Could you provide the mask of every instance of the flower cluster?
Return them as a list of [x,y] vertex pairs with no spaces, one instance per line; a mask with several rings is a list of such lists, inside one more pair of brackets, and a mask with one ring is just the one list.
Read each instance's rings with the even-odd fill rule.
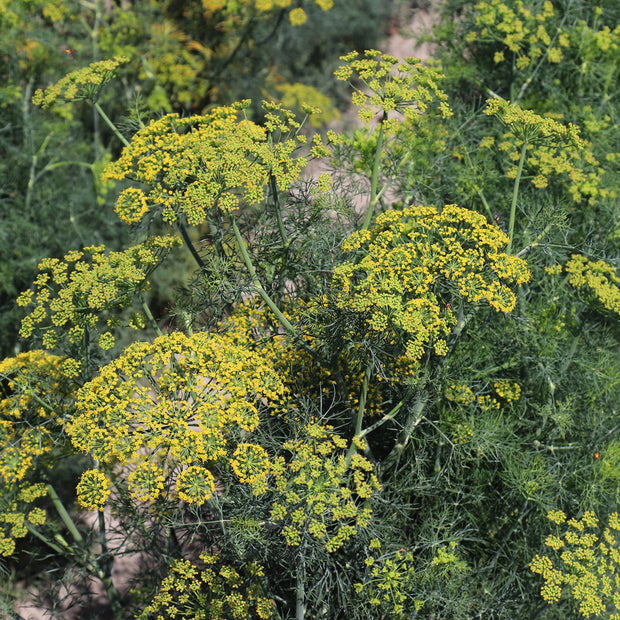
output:
[[548,518],[559,527],[569,527],[562,534],[548,536],[544,544],[558,553],[561,563],[558,567],[550,557],[537,555],[530,564],[530,568],[533,572],[541,575],[545,582],[541,589],[541,595],[550,604],[559,601],[564,591],[568,592],[577,603],[580,616],[587,618],[592,616],[614,620],[620,619],[620,519],[616,511],[609,516],[608,525],[601,533],[598,527],[598,519],[592,511],[585,512],[581,520],[571,519],[567,520],[566,515],[560,510],[549,512]]
[[38,350],[19,354],[13,358],[7,358],[0,362],[0,377],[2,381],[0,391],[0,483],[7,485],[23,480],[33,468],[40,457],[50,451],[62,429],[65,410],[69,404],[75,386],[72,380],[75,369],[69,360]]
[[[465,36],[468,43],[496,42],[506,49],[495,52],[494,62],[498,64],[507,61],[512,62],[517,69],[524,70],[530,67],[544,57],[548,62],[558,64],[563,58],[562,50],[570,45],[569,33],[562,28],[558,30],[553,24],[555,12],[552,2],[547,0],[537,7],[521,1],[485,0],[474,5],[475,28]],[[506,51],[510,52],[507,59]]]
[[242,571],[221,563],[215,555],[202,554],[199,559],[206,565],[202,570],[187,560],[178,560],[171,565],[168,574],[161,583],[158,592],[150,603],[137,618],[141,620],[161,620],[171,618],[182,618],[234,620],[245,620],[249,618],[269,619],[273,617],[275,606],[273,601],[264,596],[261,585],[261,581],[265,574],[263,567],[254,563],[245,564]]
[[520,285],[528,281],[530,275],[524,260],[501,253],[509,239],[498,227],[489,225],[481,214],[448,204],[441,213],[431,207],[415,206],[399,211],[389,211],[380,215],[372,229],[354,232],[342,245],[346,251],[355,252],[354,259],[334,268],[333,286],[340,291],[338,307],[360,314],[364,319],[365,326],[372,334],[382,334],[393,343],[404,337],[405,356],[414,363],[421,358],[426,347],[431,346],[436,354],[442,356],[448,352],[447,339],[457,322],[453,308],[459,296],[472,304],[484,300],[497,311],[510,312],[515,304],[515,296],[508,284]]
[[22,538],[27,534],[28,524],[36,527],[45,523],[46,518],[44,509],[31,505],[48,493],[45,484],[36,481],[35,469],[53,464],[54,460],[46,461],[56,444],[62,442],[63,418],[70,403],[75,386],[73,382],[75,368],[67,359],[51,355],[43,351],[31,351],[0,361],[0,555],[10,556],[15,548],[15,539]]
[[289,546],[297,546],[308,534],[325,545],[326,551],[333,552],[340,548],[361,529],[369,526],[373,511],[366,503],[380,487],[371,463],[365,458],[357,453],[347,457],[346,449],[348,442],[328,427],[314,423],[306,426],[306,438],[285,442],[283,448],[293,454],[288,461],[282,457],[275,457],[272,466],[272,472],[280,499],[273,503],[270,517],[272,521],[284,523],[283,533]]
[[117,56],[111,59],[95,62],[86,67],[69,73],[58,82],[44,90],[37,90],[33,97],[33,103],[47,109],[57,101],[80,101],[87,100],[94,101],[105,85],[114,78],[118,67],[129,62],[129,58],[122,56]]
[[443,76],[431,66],[422,64],[422,60],[415,58],[407,58],[402,62],[393,56],[383,55],[378,50],[366,50],[362,56],[357,52],[352,52],[340,58],[346,63],[335,72],[337,79],[347,81],[354,76],[360,79],[365,88],[360,90],[354,83],[355,92],[352,97],[353,104],[360,108],[359,115],[361,121],[366,125],[379,113],[383,113],[387,131],[398,126],[399,122],[396,118],[387,119],[390,112],[400,112],[410,121],[415,123],[420,113],[424,113],[431,105],[437,105],[443,119],[453,114],[447,102],[447,96],[438,86]]
[[[216,13],[222,11],[228,14],[233,14],[240,11],[246,11],[251,7],[255,8],[259,14],[266,13],[270,11],[289,8],[292,4],[292,0],[242,0],[242,2],[231,2],[228,0],[203,0],[202,5],[206,15],[210,17]],[[289,20],[292,26],[299,26],[304,24],[307,20],[307,15],[305,11],[302,7],[296,7],[289,11]],[[334,4],[334,0],[315,0],[315,3],[324,11],[330,10]]]
[[[186,220],[192,227],[206,220],[208,210],[218,209],[226,213],[232,212],[243,203],[256,204],[261,203],[271,174],[281,190],[288,190],[308,161],[303,157],[294,157],[295,151],[304,140],[303,135],[293,135],[300,125],[294,119],[294,114],[273,104],[264,103],[267,113],[264,127],[247,120],[238,120],[239,108],[243,108],[247,102],[238,105],[214,109],[206,115],[182,118],[173,113],[153,121],[135,134],[129,146],[125,147],[120,158],[107,167],[103,175],[104,180],[128,178],[141,184],[147,189],[129,188],[121,193],[116,205],[116,211],[122,221],[129,224],[139,220],[152,209],[160,209],[164,221],[170,223]],[[273,140],[276,133],[282,136],[290,134],[287,139]]]
[[111,483],[104,473],[98,470],[89,470],[83,473],[77,487],[77,496],[79,504],[87,510],[103,510],[111,491]]
[[585,293],[589,299],[593,300],[607,310],[620,316],[620,280],[617,276],[613,267],[602,260],[590,261],[581,255],[573,254],[564,268],[569,275],[569,282],[572,286]]
[[365,561],[367,568],[367,574],[363,582],[359,582],[354,585],[355,590],[358,595],[362,595],[372,608],[379,608],[391,618],[402,618],[409,617],[411,610],[410,606],[404,607],[409,598],[413,600],[413,608],[418,612],[424,607],[424,601],[412,598],[416,588],[417,575],[415,570],[413,554],[403,549],[392,554],[386,554],[375,557],[381,548],[381,542],[377,539],[373,539],[370,543],[369,552]]
[[[22,321],[20,335],[27,339],[35,334],[42,337],[43,346],[48,349],[54,348],[60,339],[67,336],[72,344],[82,342],[86,330],[100,331],[99,347],[109,349],[115,345],[111,330],[123,323],[121,318],[123,311],[132,305],[136,294],[148,288],[148,277],[161,262],[170,249],[180,244],[180,240],[173,237],[153,237],[147,241],[121,252],[106,252],[103,246],[90,247],[68,253],[62,260],[52,258],[44,259],[38,266],[40,272],[34,282],[34,287],[21,294],[16,301],[19,306],[35,306]],[[146,322],[144,316],[137,313],[128,318],[127,326],[137,329],[143,328]]]
[[463,421],[467,411],[471,412],[474,409],[481,412],[492,412],[501,409],[502,405],[518,401],[521,394],[520,385],[507,379],[501,379],[494,382],[492,390],[480,390],[475,394],[471,387],[461,382],[453,383],[447,386],[445,396],[447,400],[458,405],[448,415],[450,435],[454,444],[466,444],[474,438],[476,427],[473,417],[468,421]]
[[[610,60],[619,47],[620,37],[620,27],[616,27],[613,31],[607,26],[597,27],[595,18],[595,27],[590,27],[583,19],[575,23],[565,19],[569,12],[565,12],[564,20],[550,0],[546,0],[541,4],[526,3],[521,0],[482,0],[473,7],[473,26],[465,37],[465,41],[472,44],[495,44],[499,47],[492,58],[496,64],[510,63],[512,72],[516,69],[524,72],[524,79],[535,72],[540,63],[544,62],[556,65],[562,62],[565,52],[582,55],[583,60],[595,66],[600,66],[607,56]],[[598,6],[594,8],[594,16],[599,16],[604,9]],[[582,66],[580,71],[585,72],[587,67]]]
[[[141,501],[153,501],[175,481],[178,495],[186,501],[202,505],[214,492],[214,479],[207,467],[227,455],[230,433],[251,432],[259,425],[261,409],[283,397],[284,387],[268,360],[224,335],[198,333],[190,337],[177,332],[156,339],[153,343],[137,342],[128,347],[120,357],[101,369],[100,374],[81,389],[76,398],[77,413],[68,427],[74,446],[106,465],[119,461],[131,470],[128,479],[130,493]],[[98,503],[89,496],[84,502]]]
[[[505,174],[509,178],[517,177],[521,148],[526,147],[526,164],[533,173],[531,181],[534,186],[540,189],[546,187],[551,176],[568,179],[568,190],[575,202],[579,201],[586,197],[591,204],[594,200],[611,196],[610,191],[600,186],[604,170],[598,167],[599,163],[592,153],[591,144],[582,139],[578,128],[571,123],[564,125],[549,116],[542,116],[500,98],[489,99],[483,113],[497,118],[505,125],[507,129],[497,147],[499,151],[506,152],[513,163]],[[495,142],[491,137],[484,141],[485,148],[490,148]]]
[[32,484],[25,482],[8,485],[0,485],[0,556],[10,557],[13,553],[16,545],[15,540],[26,537],[28,530],[28,526],[42,526],[46,521],[46,514],[44,509],[39,507],[27,507],[38,499],[47,495],[47,487],[41,483]]
[[507,403],[519,400],[521,392],[520,386],[516,383],[506,379],[502,379],[494,382],[493,386],[494,390],[490,393],[485,394],[479,393],[476,395],[470,387],[463,383],[453,383],[448,386],[445,393],[447,400],[464,405],[477,405],[482,407],[486,403],[492,403],[494,408],[499,408],[500,404],[498,397]]
[[244,442],[238,445],[234,452],[230,461],[231,468],[237,476],[241,483],[247,484],[251,487],[254,494],[259,495],[267,491],[267,478],[270,468],[270,463],[268,455],[265,449],[257,445]]

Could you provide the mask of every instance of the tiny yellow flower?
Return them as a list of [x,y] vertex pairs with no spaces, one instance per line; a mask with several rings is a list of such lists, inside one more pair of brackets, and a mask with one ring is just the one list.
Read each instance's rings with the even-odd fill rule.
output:
[[304,24],[307,20],[307,16],[305,12],[302,8],[294,8],[289,14],[289,18],[291,25],[295,26],[299,26]]

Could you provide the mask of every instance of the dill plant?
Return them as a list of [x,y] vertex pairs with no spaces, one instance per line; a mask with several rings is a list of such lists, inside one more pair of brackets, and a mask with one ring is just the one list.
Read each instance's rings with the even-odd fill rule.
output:
[[[153,269],[181,239],[195,260],[194,297],[182,326],[168,325],[157,338],[87,358],[88,363],[61,362],[79,380],[68,396],[72,410],[61,419],[67,449],[89,458],[77,488],[77,502],[98,515],[100,554],[76,535],[84,567],[104,580],[117,617],[124,615],[111,578],[112,557],[132,549],[143,553],[153,570],[139,575],[124,604],[138,617],[372,617],[513,617],[545,610],[527,565],[540,549],[548,511],[561,505],[609,507],[617,493],[612,339],[618,288],[611,260],[612,234],[577,251],[578,233],[561,228],[564,215],[583,225],[578,209],[603,210],[616,198],[590,145],[569,121],[491,95],[472,114],[450,99],[440,68],[371,51],[345,55],[336,77],[353,82],[362,120],[380,119],[352,138],[307,135],[293,112],[266,100],[263,124],[250,120],[247,101],[188,117],[170,114],[137,129],[103,175],[124,182],[116,206],[117,216],[149,240],[118,255],[91,248],[92,263],[74,255],[43,264],[43,274],[19,303],[35,305],[23,328],[77,325],[80,330],[119,325],[140,298]],[[299,179],[308,156],[330,157],[366,176],[370,203],[360,216],[345,202],[337,174],[323,176],[314,186]],[[219,277],[230,294],[213,313],[198,307]],[[17,538],[43,515],[10,506]],[[559,178],[548,190],[561,200],[564,214],[538,197],[546,189],[540,175]],[[108,509],[114,512],[124,546],[110,552]],[[551,579],[560,579],[546,564],[531,564]],[[388,187],[408,204],[389,204]],[[442,165],[458,175],[451,186]],[[68,309],[51,303],[70,296]],[[553,17],[545,4],[541,20]]]

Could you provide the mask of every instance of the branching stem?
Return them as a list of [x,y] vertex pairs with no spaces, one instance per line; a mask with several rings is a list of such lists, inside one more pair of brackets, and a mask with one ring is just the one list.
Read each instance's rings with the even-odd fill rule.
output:
[[362,229],[367,229],[369,226],[379,197],[377,194],[377,189],[381,155],[384,138],[384,122],[386,117],[385,112],[380,120],[379,131],[371,176],[371,183],[369,208],[362,226]]
[[100,105],[96,100],[92,103],[94,107],[97,112],[104,121],[110,128],[119,140],[122,142],[124,146],[129,146],[129,142],[120,132],[116,126],[109,118]]
[[296,329],[284,315],[263,287],[259,279],[247,250],[244,240],[239,230],[234,216],[231,216],[233,230],[238,247],[250,276],[255,289],[276,316],[288,333],[294,337],[299,335]]

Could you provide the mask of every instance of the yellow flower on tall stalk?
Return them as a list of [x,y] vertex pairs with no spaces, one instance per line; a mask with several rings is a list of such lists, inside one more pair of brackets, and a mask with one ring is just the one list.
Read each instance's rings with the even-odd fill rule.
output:
[[33,98],[33,103],[46,109],[58,101],[69,102],[89,100],[94,102],[101,91],[116,75],[118,67],[129,62],[129,58],[124,56],[117,56],[111,59],[96,62],[68,74],[55,84],[50,86],[44,90],[37,90]]
[[180,222],[195,226],[205,221],[208,212],[212,210],[230,213],[243,204],[257,204],[263,200],[272,174],[279,189],[287,191],[299,176],[307,161],[304,157],[295,157],[295,151],[301,142],[295,134],[299,126],[291,112],[265,102],[267,121],[264,127],[238,116],[246,101],[234,106],[217,108],[205,115],[182,118],[175,114],[170,114],[154,121],[136,133],[118,160],[110,164],[104,172],[104,179],[129,179],[141,184],[141,188],[129,188],[124,190],[117,201],[116,210],[121,220],[129,224],[137,221],[148,211],[159,210],[164,221],[170,223]]
[[581,137],[579,128],[572,123],[562,124],[549,115],[542,116],[501,98],[488,99],[484,113],[495,117],[505,125],[506,131],[498,145],[498,150],[506,152],[514,163],[507,171],[506,176],[515,180],[518,188],[518,183],[525,166],[533,173],[531,181],[534,186],[541,189],[546,187],[550,178],[560,178],[568,185],[568,189],[574,201],[578,202],[586,198],[591,205],[597,200],[612,196],[611,192],[601,186],[603,172],[592,152],[592,145]]

